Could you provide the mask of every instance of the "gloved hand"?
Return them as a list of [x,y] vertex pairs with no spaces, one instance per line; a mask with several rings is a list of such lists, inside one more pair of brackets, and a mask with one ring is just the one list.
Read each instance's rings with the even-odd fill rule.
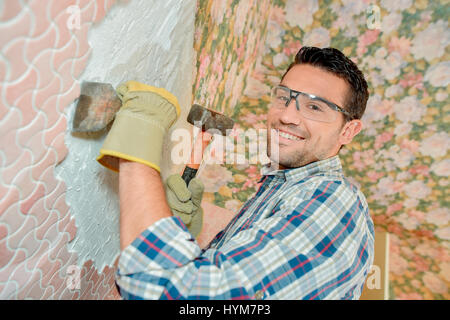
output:
[[158,88],[134,81],[128,81],[118,86],[116,91],[122,102],[122,106],[116,115],[111,129],[106,138],[100,151],[100,156],[96,159],[99,163],[108,168],[115,171],[119,171],[119,158],[141,163],[152,167],[160,172],[160,166],[163,140],[166,133],[177,119],[180,113],[180,108],[176,97],[166,90],[162,88]]
[[166,196],[168,204],[175,216],[179,216],[186,225],[191,234],[195,237],[200,233],[203,221],[203,210],[201,207],[201,202],[204,190],[204,186],[200,179],[194,178],[190,181],[188,188],[185,182],[179,174],[174,174],[169,176],[166,182]]

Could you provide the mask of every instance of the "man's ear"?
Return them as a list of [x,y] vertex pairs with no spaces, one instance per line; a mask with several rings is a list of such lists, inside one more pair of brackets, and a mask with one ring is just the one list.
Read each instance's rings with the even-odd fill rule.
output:
[[341,145],[345,145],[351,142],[354,137],[362,130],[363,126],[362,121],[357,119],[351,121],[346,123],[342,129],[339,138]]

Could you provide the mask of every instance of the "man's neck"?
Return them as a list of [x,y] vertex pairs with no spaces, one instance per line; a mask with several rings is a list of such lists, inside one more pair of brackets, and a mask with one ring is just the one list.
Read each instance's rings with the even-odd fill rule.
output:
[[339,153],[335,153],[323,159],[317,159],[301,165],[294,167],[286,167],[281,164],[271,161],[269,166],[267,167],[274,170],[282,170],[293,169],[303,167],[308,165],[312,163],[328,159],[333,157],[337,155]]

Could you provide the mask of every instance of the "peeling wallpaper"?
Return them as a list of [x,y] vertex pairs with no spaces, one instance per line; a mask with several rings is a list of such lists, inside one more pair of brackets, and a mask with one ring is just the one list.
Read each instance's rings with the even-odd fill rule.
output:
[[[122,82],[132,79],[157,86],[164,87],[178,98],[184,112],[190,104],[190,87],[184,84],[190,83],[193,68],[192,61],[194,50],[192,45],[194,29],[195,1],[160,1],[134,0],[125,5],[115,5],[101,23],[92,27],[89,32],[88,40],[92,53],[84,72],[80,76],[80,81],[93,81],[110,83],[115,87]],[[69,248],[80,255],[79,263],[92,259],[96,267],[100,269],[107,265],[112,265],[119,252],[119,225],[118,174],[99,165],[95,159],[109,128],[97,133],[72,133],[66,130],[65,143],[70,151],[63,162],[57,166],[56,174],[66,182],[67,186],[66,200],[76,221],[77,237],[69,244]],[[170,170],[170,143],[167,143],[164,161],[163,176]],[[74,102],[67,110],[69,127],[76,107]],[[184,121],[178,121],[177,127],[184,125]]]
[[[1,1],[0,6],[0,89],[1,93],[0,114],[0,299],[119,299],[114,282],[114,262],[119,252],[118,231],[117,174],[107,171],[94,160],[107,131],[91,134],[70,134],[74,105],[73,101],[79,96],[81,80],[110,82],[115,86],[121,82],[132,79],[165,87],[177,96],[183,110],[181,116],[186,118],[191,101],[191,79],[193,71],[193,37],[195,10],[195,1],[156,1],[141,0],[119,1]],[[166,153],[163,178],[170,173],[171,164]],[[171,148],[171,142],[167,141],[166,150]],[[180,121],[178,127],[187,125]]]
[[[94,134],[70,134],[71,120],[82,80],[109,82],[115,86],[122,81],[132,79],[165,87],[177,96],[182,108],[180,119],[185,119],[192,101],[233,116],[237,128],[264,128],[269,89],[277,81],[301,45],[335,46],[359,63],[368,77],[371,93],[364,121],[367,129],[342,154],[344,168],[367,196],[377,230],[390,232],[390,299],[449,299],[450,276],[448,184],[450,147],[448,135],[449,54],[448,1],[302,0],[165,0],[13,0],[0,3],[0,299],[119,299],[114,283],[114,265],[118,252],[118,219],[117,176],[96,164],[95,159],[107,130]],[[206,216],[204,232],[199,242],[206,244],[219,225],[223,226],[256,190],[259,173],[258,166],[231,166],[207,165],[199,172],[206,188],[203,202]],[[181,172],[184,166],[171,164],[168,153],[174,144],[167,139],[162,170],[163,179],[173,172]],[[366,24],[368,4],[375,4],[381,12],[379,29],[368,29]],[[190,126],[183,121],[178,121],[173,129]],[[215,211],[213,204],[225,209]]]
[[[101,270],[95,269],[91,259],[77,267],[78,253],[69,250],[68,243],[76,237],[77,229],[74,217],[70,214],[66,199],[66,184],[55,176],[55,166],[66,158],[68,150],[63,140],[68,123],[63,109],[79,95],[79,84],[75,80],[85,68],[90,52],[87,40],[87,33],[92,24],[101,20],[115,1],[45,1],[2,1],[0,16],[0,41],[2,53],[0,57],[1,102],[0,107],[0,148],[1,152],[0,191],[0,297],[4,299],[113,299],[118,297],[114,287],[114,269],[107,265]],[[66,8],[77,5],[79,16],[77,28],[69,28],[68,21],[72,14]],[[77,281],[68,283],[71,270]]]

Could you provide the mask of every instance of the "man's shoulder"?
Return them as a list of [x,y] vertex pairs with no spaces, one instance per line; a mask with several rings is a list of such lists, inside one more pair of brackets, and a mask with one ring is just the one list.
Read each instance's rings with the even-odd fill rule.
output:
[[339,193],[348,194],[348,196],[359,197],[364,198],[365,202],[365,197],[360,188],[356,183],[352,182],[343,175],[312,175],[301,180],[293,182],[289,186],[290,190],[292,190],[292,196],[295,196],[297,194],[302,194],[306,195],[311,196],[319,192],[329,194],[337,192]]
[[356,184],[351,182],[343,176],[328,176],[315,175],[289,185],[286,189],[286,193],[282,195],[282,200],[283,206],[287,211],[292,210],[301,210],[304,206],[308,206],[309,210],[324,212],[328,212],[327,215],[335,215],[336,217],[344,215],[349,212],[357,212],[359,217],[370,220],[369,208],[367,201],[364,195],[360,189]]

